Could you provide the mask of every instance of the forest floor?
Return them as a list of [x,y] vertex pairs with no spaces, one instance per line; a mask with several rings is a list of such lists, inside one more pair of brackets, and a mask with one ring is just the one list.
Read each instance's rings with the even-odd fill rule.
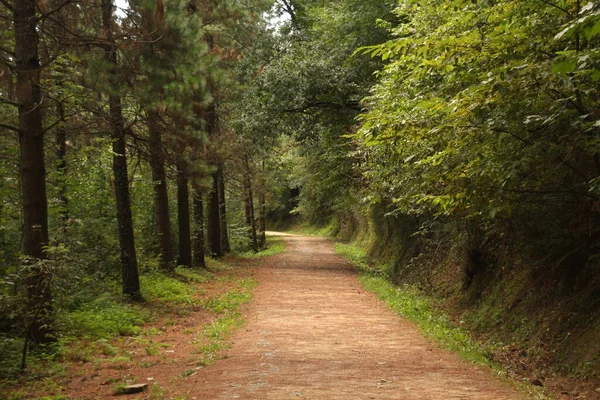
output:
[[[230,319],[216,316],[202,306],[184,315],[162,317],[147,327],[147,332],[156,332],[144,339],[119,338],[112,346],[116,351],[92,362],[73,363],[60,383],[63,399],[112,399],[123,383],[147,383],[149,388],[143,393],[123,396],[128,399],[355,399],[523,399],[528,397],[486,366],[477,366],[460,359],[455,353],[439,349],[421,334],[417,327],[399,317],[372,293],[362,287],[352,266],[335,252],[332,242],[322,238],[286,235],[287,252],[266,258],[245,261],[212,282],[203,285],[202,296],[223,299],[240,288],[240,282],[257,282],[251,302],[240,307],[240,314],[246,322],[229,336],[217,328],[211,336],[209,328],[221,324],[237,325]],[[125,352],[128,357],[117,357]]]

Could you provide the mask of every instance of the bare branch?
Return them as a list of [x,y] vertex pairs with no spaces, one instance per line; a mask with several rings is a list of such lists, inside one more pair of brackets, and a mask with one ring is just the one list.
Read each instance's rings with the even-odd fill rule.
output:
[[566,9],[550,1],[546,0],[538,0],[545,4],[555,8],[565,13],[570,17],[572,18],[573,17],[571,13]]
[[332,102],[320,101],[322,102],[317,102],[306,104],[296,108],[288,109],[283,110],[286,112],[305,112],[310,109],[316,108],[327,109],[339,109],[337,110],[346,109],[356,111],[362,111],[361,105],[357,102],[343,103],[344,104]]
[[63,8],[71,3],[72,3],[73,0],[65,0],[64,2],[53,10],[47,13],[42,13],[41,10],[40,11],[38,6],[38,8],[42,15],[39,19],[40,20],[42,20],[49,17],[54,14],[60,12]]

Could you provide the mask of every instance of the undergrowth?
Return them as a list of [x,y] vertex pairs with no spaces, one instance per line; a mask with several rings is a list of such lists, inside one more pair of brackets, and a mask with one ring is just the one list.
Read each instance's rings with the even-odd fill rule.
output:
[[[178,315],[204,303],[196,296],[204,290],[199,285],[219,278],[214,272],[226,272],[232,270],[232,266],[220,261],[208,259],[208,270],[179,267],[169,276],[153,270],[142,272],[140,279],[144,301],[140,303],[128,302],[121,299],[119,283],[111,278],[89,280],[90,284],[76,293],[56,309],[56,322],[58,341],[54,345],[29,351],[25,370],[21,371],[21,356],[23,345],[23,337],[17,333],[0,333],[0,398],[31,398],[30,392],[49,392],[49,382],[65,373],[66,362],[91,362],[95,360],[94,354],[100,352],[106,356],[119,356],[112,343],[120,337],[132,337],[144,334],[143,325],[168,311]],[[208,336],[216,338],[223,336],[232,329],[220,325],[239,326],[238,306],[249,299],[249,288],[253,286],[242,280],[234,292],[205,305],[220,316]],[[27,387],[27,391],[20,391],[18,387]],[[234,322],[227,322],[227,318],[232,318]],[[223,306],[223,316],[219,308]]]
[[334,218],[329,220],[329,224],[325,225],[299,224],[291,227],[289,231],[297,234],[309,236],[321,236],[328,237],[335,236],[335,234],[339,229],[339,221]]
[[391,309],[409,320],[416,322],[425,334],[451,350],[456,351],[465,359],[475,363],[488,365],[494,367],[494,365],[489,359],[484,348],[469,336],[467,332],[460,328],[453,325],[448,316],[435,308],[432,301],[418,290],[407,285],[396,287],[387,277],[384,269],[370,266],[366,254],[360,249],[353,245],[337,243],[335,247],[337,252],[351,261],[361,272],[360,281],[367,290],[374,292],[389,305]]
[[[434,306],[434,301],[415,288],[409,285],[397,286],[393,284],[389,277],[388,268],[382,264],[374,265],[363,250],[351,244],[336,243],[335,248],[337,253],[348,259],[360,272],[360,280],[365,289],[375,293],[394,311],[405,318],[417,324],[426,337],[430,338],[443,347],[456,352],[464,359],[473,363],[488,366],[494,370],[499,376],[507,373],[491,360],[491,354],[492,348],[473,339],[467,331],[453,324],[450,317]],[[536,399],[547,399],[546,395],[528,385],[523,385],[519,382],[514,382],[523,390],[527,392]]]
[[286,247],[284,239],[282,237],[274,236],[267,236],[266,238],[267,244],[266,248],[258,252],[249,251],[238,254],[238,256],[244,258],[248,258],[265,257],[283,253],[285,252]]
[[89,338],[99,339],[117,336],[134,335],[138,333],[140,325],[150,319],[150,314],[139,305],[120,302],[113,293],[106,293],[83,306],[78,310],[64,314],[61,318],[64,325],[64,333],[65,337]]
[[145,299],[152,302],[163,302],[179,304],[185,303],[190,304],[194,302],[194,289],[190,286],[179,280],[173,277],[166,276],[159,273],[149,273],[140,277],[140,285],[142,289],[142,294]]
[[198,336],[196,341],[199,345],[199,352],[201,356],[199,363],[202,366],[210,365],[220,358],[220,353],[229,348],[230,344],[226,339],[230,336],[234,329],[242,325],[244,321],[239,310],[242,305],[249,302],[252,296],[252,292],[258,283],[257,281],[251,278],[240,279],[236,283],[236,288],[223,294],[212,297],[205,301],[204,307],[218,315]]

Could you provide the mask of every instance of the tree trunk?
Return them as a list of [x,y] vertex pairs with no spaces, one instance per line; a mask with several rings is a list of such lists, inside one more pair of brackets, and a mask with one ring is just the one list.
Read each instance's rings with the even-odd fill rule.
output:
[[227,253],[231,250],[228,232],[227,219],[226,206],[225,187],[223,169],[223,164],[221,163],[218,168],[218,174],[219,206],[221,230],[221,244],[223,253]]
[[[223,217],[220,198],[221,191],[222,171],[222,164],[218,161],[214,161],[214,166],[216,166],[216,170],[212,175],[213,186],[209,194],[207,226],[207,232],[208,246],[210,254],[215,257],[220,257],[224,254],[223,243],[223,225],[227,226],[223,221]],[[204,112],[204,118],[208,135],[211,140],[218,136],[219,128],[216,103],[213,99]],[[209,89],[214,96],[213,82],[209,79],[208,84]],[[212,48],[214,44],[211,36],[209,34],[208,39],[209,48]]]
[[[230,248],[227,226],[223,174],[223,165],[217,155],[213,161],[216,170],[213,174],[213,187],[209,195],[209,204],[207,226],[208,245],[210,251],[213,256],[220,257],[231,249]],[[210,77],[207,83],[207,87],[213,97],[213,101],[207,106],[204,112],[204,119],[206,126],[206,131],[210,139],[214,140],[219,134],[220,129],[217,108],[217,93],[214,82]],[[212,35],[208,34],[206,38],[210,51],[214,51],[214,39]]]
[[149,111],[148,115],[150,162],[151,167],[154,192],[154,200],[156,224],[156,229],[161,251],[161,260],[160,265],[163,270],[170,271],[174,270],[174,252],[170,221],[169,207],[166,175],[165,171],[164,158],[160,128],[158,124],[158,114],[154,111]]
[[[113,148],[113,168],[117,217],[121,260],[122,280],[122,287],[123,295],[134,300],[141,299],[140,287],[134,237],[126,153],[125,138],[125,127],[120,96],[112,92],[109,96],[109,118]],[[102,0],[102,17],[104,32],[108,43],[105,52],[105,59],[110,68],[109,77],[112,91],[119,87],[119,81],[116,76],[118,65],[117,52],[112,39],[113,0]]]
[[259,239],[258,237],[259,247],[262,249],[266,247],[266,233],[265,235],[266,227],[266,185],[264,173],[265,173],[265,164],[263,159],[262,164],[262,172],[260,180],[259,201],[259,222],[258,231]]
[[256,228],[256,224],[254,216],[253,193],[252,189],[251,174],[248,157],[247,155],[244,155],[244,168],[245,166],[244,179],[245,205],[246,222],[249,232],[249,239],[250,239],[252,248],[255,252],[258,251],[258,246]]
[[[61,206],[59,213],[64,227],[69,217],[69,204],[67,194],[67,171],[68,173],[66,155],[66,131],[64,126],[61,122],[58,126],[56,134],[57,158],[57,168],[59,180],[59,191],[58,195]],[[61,103],[58,107],[59,118],[64,119],[64,109]]]
[[189,182],[185,162],[180,160],[177,166],[177,186],[178,208],[179,245],[179,257],[178,264],[188,267],[192,267],[192,251],[191,244],[190,221],[189,187]]
[[44,246],[48,245],[48,215],[45,177],[44,148],[41,107],[40,66],[38,51],[39,41],[37,33],[36,0],[19,0],[14,3],[15,55],[17,82],[17,92],[19,120],[19,129],[20,171],[23,206],[23,254],[32,259],[25,283],[27,294],[27,306],[28,318],[32,318],[28,328],[28,337],[34,343],[45,343],[55,341],[52,328],[53,316],[50,274],[42,269],[33,259],[45,259]]
[[222,257],[223,253],[221,238],[221,215],[220,210],[218,173],[214,172],[212,176],[213,183],[211,192],[209,194],[208,214],[207,225],[207,235],[209,251],[215,257]]
[[194,266],[203,268],[206,267],[205,258],[204,222],[204,214],[202,194],[199,190],[194,190],[193,200],[194,212],[194,220],[195,224],[194,229]]

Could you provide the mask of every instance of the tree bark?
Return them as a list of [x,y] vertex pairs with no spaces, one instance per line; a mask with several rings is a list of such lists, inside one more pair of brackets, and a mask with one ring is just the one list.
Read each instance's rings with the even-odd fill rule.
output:
[[266,247],[266,192],[266,185],[264,173],[265,173],[265,165],[264,160],[261,162],[262,172],[260,179],[259,202],[259,209],[258,242],[261,249]]
[[[215,159],[213,164],[216,168],[212,175],[212,188],[209,194],[208,205],[207,231],[208,247],[210,254],[215,257],[220,257],[224,254],[223,243],[223,225],[226,229],[226,224],[223,220],[223,214],[224,208],[221,208],[221,198],[222,165],[215,154]],[[210,139],[213,140],[218,136],[219,127],[216,102],[214,99],[207,107],[204,113],[204,119],[206,126],[206,131]],[[210,49],[214,48],[214,44],[212,36],[208,35],[207,40]],[[212,80],[208,80],[208,87],[213,96],[215,95]]]
[[186,166],[184,160],[179,160],[177,167],[177,186],[178,208],[179,247],[179,257],[178,264],[188,267],[192,267],[192,249],[190,227],[190,215],[189,192],[189,181]]
[[218,172],[213,172],[212,179],[213,183],[211,192],[209,194],[208,214],[207,223],[207,231],[208,247],[211,254],[215,257],[222,257],[223,253],[221,236],[221,219],[219,195],[219,182]]
[[245,154],[244,157],[244,180],[245,204],[245,210],[246,222],[249,232],[249,237],[253,251],[257,252],[258,250],[257,234],[256,229],[256,222],[254,216],[253,193],[252,189],[251,174],[249,162],[247,154]]
[[27,308],[28,318],[31,318],[28,329],[28,336],[32,343],[46,343],[55,341],[52,328],[53,316],[51,287],[50,283],[51,275],[33,260],[46,258],[44,248],[48,243],[48,218],[44,155],[44,142],[41,111],[40,64],[38,51],[39,43],[35,0],[19,0],[14,2],[15,57],[16,66],[19,125],[20,172],[23,204],[23,254],[31,259],[25,284],[27,293]]
[[231,250],[228,232],[227,218],[226,205],[225,188],[223,168],[223,164],[220,162],[217,173],[218,173],[219,206],[221,230],[221,244],[223,253],[227,253]]
[[154,194],[154,201],[156,225],[156,229],[161,251],[161,258],[160,265],[163,270],[170,271],[174,270],[174,255],[173,242],[171,230],[168,195],[163,149],[160,128],[158,121],[159,116],[156,111],[149,111],[148,116],[150,163],[152,171],[152,175]]
[[194,229],[194,267],[206,268],[205,257],[204,222],[204,208],[202,193],[198,190],[194,190],[193,198],[194,216],[194,220],[195,224]]
[[[225,198],[223,174],[223,164],[216,153],[212,164],[217,169],[213,174],[213,187],[209,195],[207,228],[208,244],[209,250],[213,256],[220,257],[226,252],[230,250],[229,238],[227,230]],[[220,129],[217,108],[217,92],[214,81],[209,77],[207,84],[208,89],[212,95],[213,99],[204,111],[204,119],[206,126],[206,131],[210,139],[213,140],[218,137]],[[213,36],[207,33],[206,40],[211,53],[215,46]]]
[[[113,168],[117,218],[119,238],[121,261],[123,295],[134,300],[141,299],[140,287],[134,236],[129,187],[129,182],[125,141],[125,127],[120,96],[112,92],[109,96],[109,119],[111,130],[113,154]],[[113,5],[112,0],[102,0],[102,19],[104,32],[107,43],[105,50],[105,59],[109,67],[109,77],[112,90],[118,89],[119,83],[116,73],[118,67],[117,50],[113,42],[112,26],[113,22]]]
[[[68,169],[66,157],[67,150],[66,141],[66,131],[63,123],[59,124],[56,132],[57,160],[57,168],[59,179],[59,191],[58,195],[61,206],[59,213],[64,227],[69,217],[69,203],[67,195],[67,177]],[[64,119],[64,109],[61,103],[57,106],[60,119]]]

